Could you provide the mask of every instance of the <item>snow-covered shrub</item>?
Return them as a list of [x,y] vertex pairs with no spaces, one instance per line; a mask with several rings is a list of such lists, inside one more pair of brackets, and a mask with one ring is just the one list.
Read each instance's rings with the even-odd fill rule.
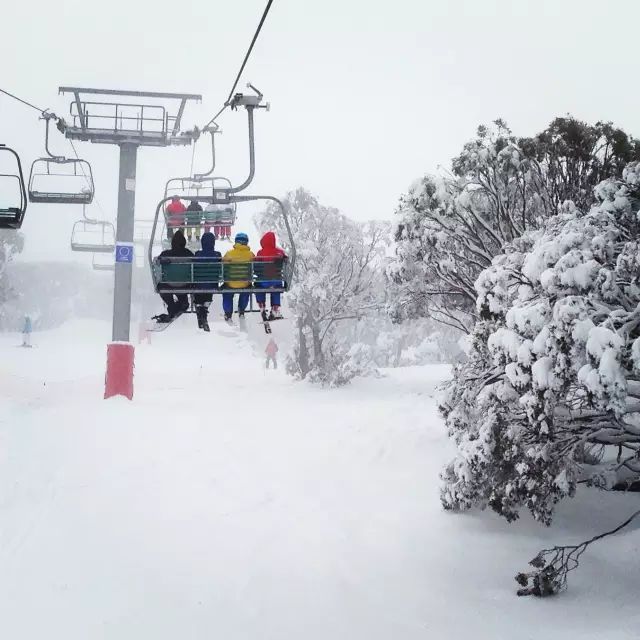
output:
[[7,269],[7,266],[14,256],[22,251],[24,246],[24,238],[23,234],[17,231],[9,230],[0,230],[0,328],[4,328],[7,323],[10,327],[12,322],[6,323],[7,304],[19,294],[11,285]]
[[640,143],[608,123],[586,124],[569,117],[555,119],[544,132],[532,138],[516,138],[502,121],[496,121],[494,128],[479,127],[477,138],[465,144],[461,154],[453,160],[450,173],[440,176],[427,176],[416,182],[400,200],[396,232],[396,258],[388,270],[400,291],[394,299],[394,313],[397,318],[429,317],[468,333],[477,319],[475,281],[482,270],[490,266],[493,258],[502,253],[506,245],[527,231],[538,228],[550,217],[556,214],[561,203],[570,199],[587,209],[594,202],[593,187],[606,177],[620,177],[622,168],[628,161],[640,159]]
[[624,170],[622,180],[607,179],[595,189],[599,202],[585,215],[569,202],[539,230],[529,231],[509,245],[476,280],[478,320],[470,337],[469,358],[456,369],[443,409],[449,434],[456,443],[458,453],[443,471],[442,502],[448,510],[488,506],[511,521],[525,505],[537,520],[550,524],[556,502],[573,494],[580,479],[605,488],[640,480],[640,164],[632,163]]
[[[384,312],[387,292],[384,271],[386,248],[390,242],[391,233],[389,224],[372,222],[360,223],[352,220],[334,208],[321,205],[316,198],[301,188],[288,194],[284,200],[297,248],[297,258],[293,287],[286,297],[288,313],[293,319],[296,327],[296,340],[287,365],[287,372],[299,378],[337,386],[364,372],[366,368],[353,349],[356,323]],[[270,206],[256,217],[256,225],[261,230],[275,230],[287,249],[284,225],[278,207]]]

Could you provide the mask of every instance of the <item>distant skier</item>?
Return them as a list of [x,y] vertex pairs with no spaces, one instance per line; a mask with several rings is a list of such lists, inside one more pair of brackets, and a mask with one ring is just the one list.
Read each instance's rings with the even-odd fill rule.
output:
[[[256,256],[256,262],[261,261],[267,261],[272,263],[264,265],[259,280],[255,285],[260,288],[279,287],[283,286],[282,275],[282,267],[284,262],[288,259],[284,251],[276,245],[276,238],[274,232],[268,230],[263,236],[260,241],[261,247]],[[283,317],[280,311],[281,299],[281,293],[270,293],[271,311],[269,316],[266,315],[266,293],[255,293],[256,301],[263,315],[263,320],[270,320]],[[269,280],[280,276],[280,280]]]
[[186,222],[185,222],[187,229],[188,241],[191,242],[192,240],[193,231],[195,231],[195,237],[196,241],[200,241],[200,226],[202,219],[203,208],[195,199],[191,199],[190,203],[186,210]]
[[[208,323],[208,309],[212,299],[212,293],[195,293],[193,297],[196,307],[196,313],[199,327],[205,331],[210,331]],[[201,245],[202,243],[202,250],[197,251],[195,256],[205,262],[219,262],[222,258],[221,253],[215,250],[215,236],[210,232],[205,232],[202,236]]]
[[[236,234],[234,247],[225,254],[223,258],[223,262],[228,263],[247,263],[253,261],[255,256],[247,244],[249,240],[247,234],[241,232]],[[247,270],[243,267],[239,267],[235,270],[233,266],[225,267],[225,287],[232,289],[237,289],[248,288],[251,284],[247,279]],[[225,293],[223,295],[223,308],[225,316],[225,320],[231,320],[233,312],[233,305],[234,293]],[[243,316],[250,299],[250,293],[239,293],[238,306],[238,310],[241,317]]]
[[22,347],[32,347],[31,343],[32,323],[31,319],[27,314],[24,319],[23,330],[22,332],[23,336],[23,340]]
[[208,231],[211,225],[213,225],[213,231],[217,238],[230,240],[231,232],[231,226],[226,223],[234,216],[228,207],[224,205],[211,203],[205,209],[205,231]]
[[274,369],[277,369],[277,359],[276,357],[279,349],[273,338],[270,338],[265,350],[266,357],[265,368],[269,369],[270,362],[273,363]]
[[185,213],[187,209],[178,196],[172,196],[169,204],[167,205],[166,210],[167,214],[169,214],[167,222],[167,236],[170,241],[174,232],[184,225],[185,221]]
[[[167,313],[154,317],[160,323],[164,323],[171,322],[175,316],[188,310],[189,304],[187,294],[175,294],[166,291],[160,294],[160,296],[167,306]],[[173,235],[171,242],[172,249],[164,251],[160,253],[159,258],[184,257],[193,257],[194,254],[186,247],[186,240],[182,231],[179,228]]]

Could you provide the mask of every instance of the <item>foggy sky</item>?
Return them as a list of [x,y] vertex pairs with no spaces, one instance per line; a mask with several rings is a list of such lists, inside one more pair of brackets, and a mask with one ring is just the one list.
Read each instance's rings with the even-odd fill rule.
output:
[[[532,0],[398,1],[356,0],[276,0],[240,85],[252,81],[272,104],[272,111],[256,113],[257,173],[251,192],[279,195],[302,184],[327,203],[358,219],[392,217],[398,197],[415,178],[448,163],[480,124],[504,117],[516,134],[529,135],[543,128],[553,117],[568,113],[589,121],[607,119],[639,136],[636,27],[640,18],[640,3],[633,0]],[[202,93],[204,102],[185,111],[184,125],[204,124],[223,102],[266,2],[262,0],[184,0],[180,2],[124,0],[66,0],[62,3],[29,0],[3,3],[0,86],[65,116],[68,112],[68,97],[56,95],[58,85]],[[23,228],[28,240],[24,258],[88,259],[71,255],[68,245],[72,222],[81,215],[81,208],[31,204]],[[150,218],[170,176],[188,174],[192,149],[143,149],[139,155],[136,216]],[[35,112],[0,95],[0,141],[16,147],[26,165],[43,153],[44,126]],[[237,182],[246,176],[246,114],[228,111],[220,120],[218,172]],[[80,154],[92,161],[100,206],[108,218],[115,218],[117,187],[117,148],[76,142]],[[208,169],[207,143],[197,145],[196,170]],[[69,143],[56,133],[51,147],[71,156]],[[237,228],[248,225],[250,214],[245,213]],[[96,203],[91,215],[102,216]]]

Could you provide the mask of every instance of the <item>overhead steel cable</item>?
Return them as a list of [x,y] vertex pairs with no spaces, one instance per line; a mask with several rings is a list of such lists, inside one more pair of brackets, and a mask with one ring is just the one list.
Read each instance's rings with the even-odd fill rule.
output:
[[95,185],[92,180],[90,180],[85,171],[81,160],[74,145],[73,140],[68,139],[73,151],[75,156],[79,163],[80,168],[84,177],[88,187],[93,190],[94,196],[93,196],[100,211],[103,217],[103,220],[108,220],[107,216],[101,204],[99,199],[95,193]]
[[268,0],[267,4],[257,28],[254,34],[249,47],[244,57],[242,64],[227,98],[221,109],[217,112],[203,128],[204,130],[215,121],[228,107],[233,96],[239,81],[248,61],[261,30],[274,0]]
[[12,98],[25,105],[38,111],[42,115],[49,111],[41,109],[25,100],[24,100],[17,96],[5,90],[0,88],[0,92]]

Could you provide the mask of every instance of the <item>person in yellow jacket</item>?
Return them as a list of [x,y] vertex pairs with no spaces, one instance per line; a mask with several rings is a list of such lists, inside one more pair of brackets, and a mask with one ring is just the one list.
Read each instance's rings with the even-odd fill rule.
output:
[[[251,262],[255,259],[255,255],[248,246],[249,239],[246,233],[241,232],[236,234],[233,248],[226,253],[223,258],[223,262],[233,264],[237,263],[237,267],[225,265],[224,269],[225,277],[225,287],[232,289],[239,289],[248,288],[251,283],[246,279],[251,272],[251,266],[246,264]],[[233,311],[233,299],[235,294],[230,292],[224,292],[222,301],[225,320],[229,321],[232,317]],[[240,317],[243,317],[249,302],[251,293],[238,293],[238,310]]]

